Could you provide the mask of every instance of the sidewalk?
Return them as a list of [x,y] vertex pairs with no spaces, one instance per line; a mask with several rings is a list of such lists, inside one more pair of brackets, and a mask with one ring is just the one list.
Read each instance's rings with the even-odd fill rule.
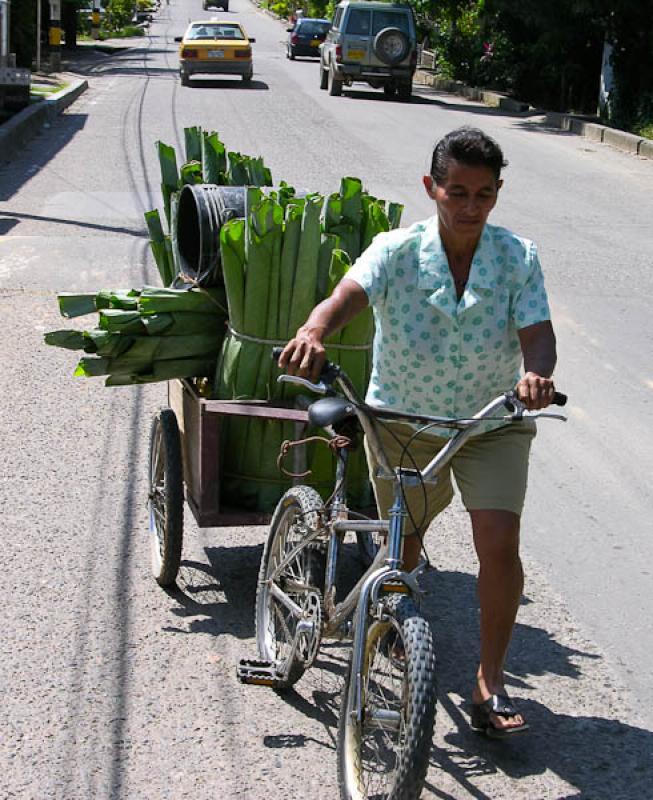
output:
[[[40,88],[43,99],[33,101],[25,108],[0,125],[0,162],[9,161],[24,148],[25,144],[44,127],[49,127],[54,119],[89,87],[87,81],[69,73],[60,73],[47,75],[32,73],[32,90]],[[53,85],[61,83],[66,84],[62,89],[53,92],[49,91]]]
[[[63,51],[63,69],[58,73],[32,72],[31,95],[40,94],[42,99],[32,99],[30,105],[0,124],[0,163],[9,161],[36,135],[44,128],[48,128],[57,116],[75,101],[88,87],[88,81],[79,74],[81,65],[91,63],[128,48],[134,39],[108,40],[100,44],[90,43],[80,43],[75,50]],[[66,84],[58,91],[51,91],[57,84]]]
[[[598,143],[603,143],[628,153],[648,159],[653,159],[653,140],[603,125],[596,119],[558,112],[539,111],[545,116],[546,124],[582,136]],[[428,69],[418,69],[415,74],[414,83],[432,87],[438,90],[459,95],[484,104],[518,114],[523,113],[533,114],[536,110],[527,103],[514,99],[503,93],[466,86],[462,82],[440,78]]]

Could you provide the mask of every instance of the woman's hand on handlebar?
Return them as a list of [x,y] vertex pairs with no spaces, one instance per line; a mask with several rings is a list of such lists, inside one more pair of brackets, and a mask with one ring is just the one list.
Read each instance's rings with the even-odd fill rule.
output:
[[545,408],[553,402],[555,391],[554,383],[552,379],[541,376],[533,372],[528,372],[520,379],[515,388],[515,392],[519,400],[530,410],[537,410]]
[[326,355],[322,340],[324,329],[304,325],[282,350],[278,363],[279,367],[285,370],[288,374],[306,378],[315,383],[319,381],[322,368],[326,360]]

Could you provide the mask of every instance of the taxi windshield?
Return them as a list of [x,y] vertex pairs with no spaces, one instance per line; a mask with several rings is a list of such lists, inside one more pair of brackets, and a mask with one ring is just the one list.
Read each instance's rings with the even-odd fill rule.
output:
[[206,39],[211,40],[222,39],[245,40],[244,33],[238,25],[228,24],[201,24],[192,26],[185,36],[185,40],[195,40]]

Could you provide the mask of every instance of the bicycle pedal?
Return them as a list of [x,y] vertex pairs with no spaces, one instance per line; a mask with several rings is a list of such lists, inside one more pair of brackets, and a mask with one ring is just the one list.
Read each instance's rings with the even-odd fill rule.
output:
[[237,672],[237,676],[240,682],[245,684],[269,686],[273,688],[281,686],[280,676],[276,668],[275,662],[257,660],[255,659],[241,659],[238,665]]
[[379,591],[385,594],[409,594],[410,590],[408,586],[401,581],[395,580],[388,580],[381,583]]

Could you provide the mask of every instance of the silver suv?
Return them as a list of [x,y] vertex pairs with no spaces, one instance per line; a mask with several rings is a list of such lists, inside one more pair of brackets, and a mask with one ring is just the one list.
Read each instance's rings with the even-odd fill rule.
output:
[[343,0],[337,4],[333,21],[325,41],[320,48],[320,89],[328,89],[330,95],[341,95],[343,84],[351,85],[355,81],[366,82],[374,88],[383,88],[385,95],[391,97],[397,94],[400,100],[410,101],[412,90],[412,78],[416,69],[417,55],[415,18],[411,7],[402,3]]

